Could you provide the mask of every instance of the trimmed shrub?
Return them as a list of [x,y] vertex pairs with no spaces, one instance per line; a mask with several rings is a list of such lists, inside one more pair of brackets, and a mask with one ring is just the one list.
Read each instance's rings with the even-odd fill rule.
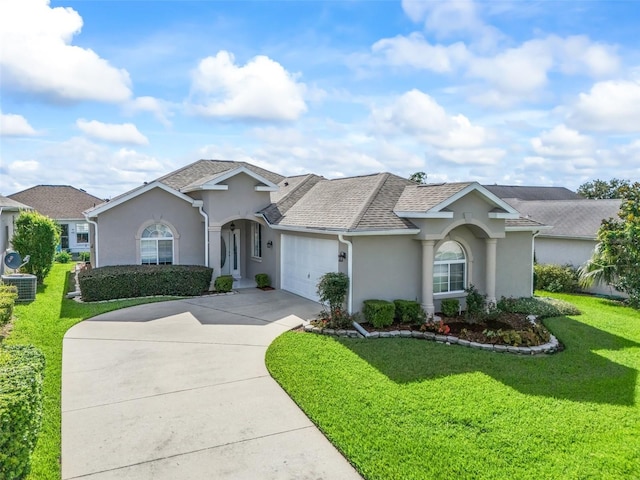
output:
[[68,263],[72,260],[72,256],[69,252],[62,250],[64,251],[59,252],[55,254],[54,260],[59,263]]
[[109,266],[81,271],[78,276],[83,301],[95,301],[158,295],[185,296],[197,296],[209,288],[213,269],[204,266],[170,265],[129,265],[127,266]]
[[542,264],[538,264],[534,266],[535,278],[535,289],[553,292],[573,293],[579,290],[579,276],[577,270],[570,265]]
[[271,281],[269,276],[265,273],[260,273],[255,275],[255,280],[258,288],[263,288],[272,286],[271,285]]
[[346,274],[338,272],[329,272],[322,275],[317,285],[317,292],[320,302],[324,305],[329,304],[329,319],[332,325],[339,325],[348,324],[350,317],[343,309],[345,300],[349,287],[349,279]]
[[15,301],[18,298],[17,287],[13,285],[4,285],[0,284],[0,327],[6,325],[12,318]]
[[362,311],[364,318],[376,328],[382,328],[391,325],[393,322],[395,311],[395,307],[394,303],[388,301],[372,299],[363,301],[364,306]]
[[539,318],[544,318],[571,315],[577,315],[581,314],[580,310],[568,302],[561,300],[541,297],[525,298],[507,298],[503,297],[497,302],[497,307],[499,311],[510,313],[516,313],[536,315]]
[[423,323],[426,318],[424,311],[421,306],[417,301],[409,300],[397,299],[393,301],[395,309],[395,319],[402,323]]
[[29,255],[31,260],[21,268],[23,272],[36,275],[38,283],[42,283],[43,279],[47,276],[52,266],[56,248],[60,240],[59,227],[53,220],[34,211],[23,211],[16,220],[15,225],[15,231],[12,240],[12,244],[15,250],[24,258]]
[[79,252],[78,256],[80,261],[87,262],[89,262],[91,257],[90,252]]
[[231,291],[233,286],[233,277],[230,275],[222,275],[215,279],[214,285],[216,292],[221,293],[226,293]]
[[0,479],[20,479],[26,477],[30,469],[30,456],[36,444],[41,423],[42,411],[42,383],[45,364],[45,359],[43,354],[33,346],[21,345],[0,347]]
[[451,298],[449,299],[443,299],[441,302],[441,310],[444,315],[448,317],[453,317],[457,316],[460,312],[460,303],[458,299]]

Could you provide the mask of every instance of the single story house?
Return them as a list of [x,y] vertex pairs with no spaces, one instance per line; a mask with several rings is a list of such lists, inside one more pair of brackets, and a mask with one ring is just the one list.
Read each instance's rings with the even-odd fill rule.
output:
[[31,207],[9,198],[0,195],[0,253],[2,253],[2,259],[0,259],[0,273],[4,273],[5,266],[4,263],[4,254],[6,251],[11,249],[11,239],[13,238],[15,221],[20,212],[24,210],[32,210]]
[[[537,262],[541,264],[547,264],[570,265],[574,267],[579,267],[586,263],[591,257],[597,244],[597,234],[603,219],[617,218],[621,203],[620,199],[581,199],[563,200],[537,200],[529,201],[518,199],[504,199],[526,217],[552,227],[542,231],[535,237],[535,257]],[[606,285],[595,285],[588,290],[592,293],[609,294],[622,294]]]
[[503,296],[519,297],[532,295],[533,237],[545,228],[541,223],[522,217],[516,209],[476,182],[419,185],[390,173],[383,173],[330,180],[314,174],[286,177],[245,162],[200,160],[85,211],[84,215],[93,232],[92,259],[94,266],[129,264],[194,264],[214,267],[214,276],[230,274],[239,282],[253,279],[257,273],[268,273],[274,286],[317,301],[316,287],[319,277],[327,272],[343,271],[350,279],[348,306],[350,312],[359,311],[365,299],[416,299],[431,314],[439,310],[441,299],[454,297],[465,298],[464,289],[473,283],[491,302]]
[[104,202],[104,200],[94,196],[81,189],[66,185],[38,185],[8,196],[12,199],[30,206],[41,214],[47,216],[60,225],[61,231],[60,249],[65,250],[73,254],[89,250],[91,244],[89,226],[83,214],[84,211]]

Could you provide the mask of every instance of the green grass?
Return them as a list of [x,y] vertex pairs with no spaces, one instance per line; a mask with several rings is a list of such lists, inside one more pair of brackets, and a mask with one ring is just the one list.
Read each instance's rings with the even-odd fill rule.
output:
[[45,354],[46,364],[43,390],[44,396],[42,427],[36,448],[32,456],[31,472],[28,478],[35,480],[56,480],[61,478],[60,465],[61,441],[61,388],[62,344],[63,336],[69,328],[84,319],[113,310],[140,304],[167,300],[169,298],[155,298],[137,299],[95,304],[82,304],[63,298],[67,290],[67,273],[74,264],[55,264],[44,284],[39,286],[36,300],[29,304],[16,304],[14,327],[5,342],[9,344],[33,344]]
[[290,331],[276,339],[267,352],[267,366],[274,377],[366,479],[439,479],[462,478],[485,479],[533,479],[640,478],[640,419],[638,371],[640,367],[640,313],[601,299],[568,295],[552,295],[574,303],[584,313],[580,316],[545,319],[546,326],[567,346],[564,352],[549,356],[526,357],[494,353],[412,339],[342,339]]

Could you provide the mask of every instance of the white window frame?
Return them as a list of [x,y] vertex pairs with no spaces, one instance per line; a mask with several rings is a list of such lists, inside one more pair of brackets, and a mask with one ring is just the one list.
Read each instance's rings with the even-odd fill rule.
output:
[[262,259],[262,225],[258,222],[251,221],[251,246],[252,258],[258,259]]
[[[175,240],[173,231],[168,225],[158,222],[146,226],[141,233],[140,238],[140,263],[144,265],[169,265],[176,264],[175,253]],[[159,241],[171,241],[171,260],[169,263],[165,262],[160,263],[159,252]],[[143,246],[145,244],[150,244],[155,243],[155,262],[145,262],[142,252]],[[157,226],[162,226],[172,237],[144,237],[146,231],[152,228],[157,228]]]
[[[89,224],[87,223],[78,223],[75,225],[76,239],[76,244],[88,244],[89,242]],[[81,241],[79,235],[85,235],[86,233],[86,241]]]
[[[448,240],[440,245],[436,250],[435,257],[440,249],[449,242],[457,244],[464,256],[464,259],[446,260],[434,260],[433,285],[436,285],[435,277],[436,273],[436,266],[447,265],[447,291],[434,292],[434,295],[447,295],[464,293],[464,289],[467,285],[468,255],[463,245],[455,240]],[[451,290],[451,265],[455,265],[463,264],[463,289],[459,290]]]

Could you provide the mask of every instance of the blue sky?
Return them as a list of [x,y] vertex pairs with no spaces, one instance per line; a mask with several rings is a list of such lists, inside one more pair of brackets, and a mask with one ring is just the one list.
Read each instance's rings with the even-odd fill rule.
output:
[[640,47],[637,34],[640,17],[640,3],[635,1],[360,1],[259,1],[92,1],[0,0],[0,194],[7,195],[36,184],[70,184],[107,199],[201,158],[243,160],[288,175],[312,172],[331,178],[388,171],[404,176],[424,170],[430,182],[476,180],[483,183],[576,186],[594,178],[640,178]]

